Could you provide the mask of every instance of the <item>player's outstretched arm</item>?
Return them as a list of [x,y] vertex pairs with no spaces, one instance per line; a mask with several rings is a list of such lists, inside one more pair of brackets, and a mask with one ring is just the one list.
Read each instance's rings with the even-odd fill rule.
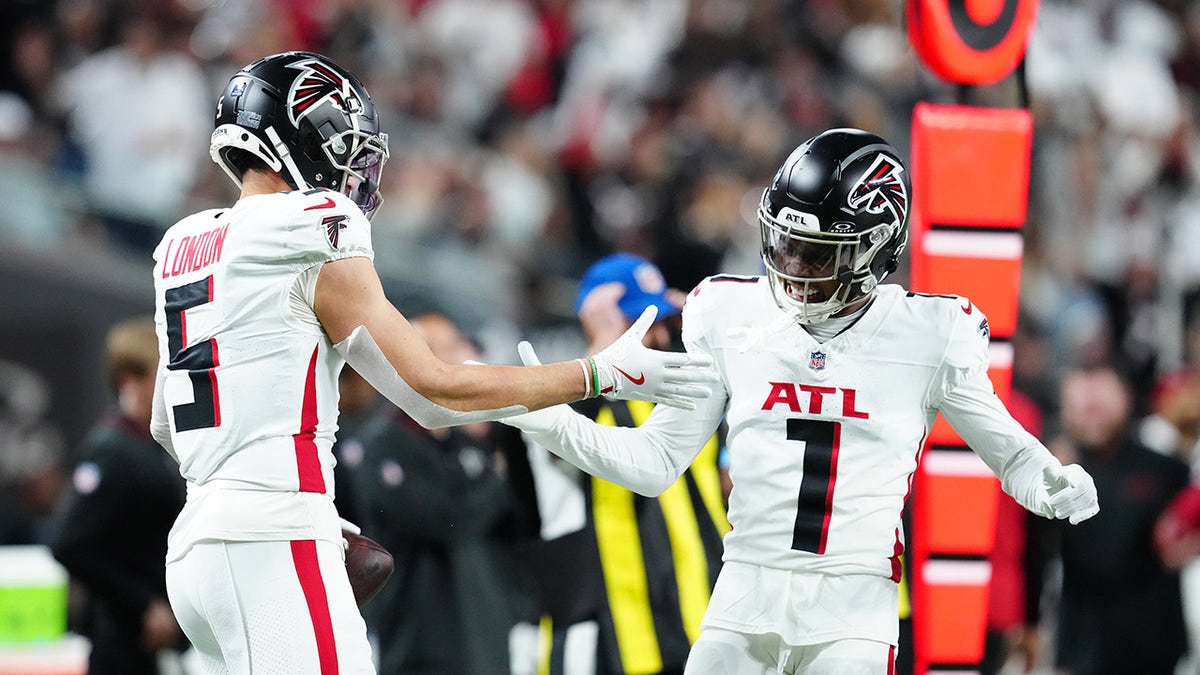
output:
[[1046,518],[1067,519],[1072,524],[1077,524],[1099,513],[1098,496],[1092,477],[1079,465],[1063,466],[1038,439],[1023,429],[998,399],[985,372],[981,372],[964,381],[945,397],[940,409],[952,426],[1000,479],[1004,490],[1028,510]]
[[[696,409],[657,406],[646,421],[638,427],[617,427],[601,425],[563,405],[507,418],[500,421],[523,430],[529,438],[582,471],[646,496],[657,496],[670,487],[691,464],[723,419],[726,401],[725,389],[718,387],[711,396],[696,400]],[[540,363],[530,344],[523,341],[519,347],[521,359],[529,367]]]
[[[387,300],[372,262],[363,256],[327,262],[318,275],[313,297],[313,309],[336,348],[373,386],[426,427],[439,427],[493,419],[593,396],[598,383],[647,400],[685,406],[692,405],[690,398],[707,394],[717,379],[707,360],[650,350],[640,344],[646,326],[634,338],[618,340],[622,347],[608,355],[535,367],[449,365],[436,357],[400,312]],[[613,384],[614,367],[622,367],[634,380],[628,385]]]

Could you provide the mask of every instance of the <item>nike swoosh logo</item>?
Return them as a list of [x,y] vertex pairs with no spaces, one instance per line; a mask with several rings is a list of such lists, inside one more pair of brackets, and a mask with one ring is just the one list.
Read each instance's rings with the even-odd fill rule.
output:
[[644,373],[639,373],[639,376],[636,378],[630,375],[626,372],[618,367],[614,366],[612,367],[625,377],[631,382],[635,385],[640,385],[644,384],[645,380]]
[[329,197],[325,197],[325,202],[321,204],[317,204],[304,209],[305,211],[312,210],[331,208],[335,206],[334,201]]
[[965,306],[960,306],[960,308],[964,313],[968,315],[972,314],[973,310],[973,306],[968,299]]

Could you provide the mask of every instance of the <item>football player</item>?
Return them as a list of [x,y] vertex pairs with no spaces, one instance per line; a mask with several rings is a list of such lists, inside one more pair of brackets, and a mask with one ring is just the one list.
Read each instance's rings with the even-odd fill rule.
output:
[[[966,297],[921,295],[881,281],[895,269],[906,242],[912,188],[897,149],[880,137],[855,129],[833,129],[804,142],[785,160],[758,207],[764,276],[707,278],[691,293],[683,313],[684,340],[689,353],[712,356],[723,382],[714,395],[688,411],[658,406],[640,428],[600,427],[562,405],[506,420],[580,469],[647,495],[659,494],[682,474],[723,419],[727,419],[733,488],[728,513],[733,530],[725,537],[724,564],[686,668],[687,675],[791,673],[891,674],[898,635],[897,586],[903,542],[901,516],[927,433],[939,410],[1001,480],[1004,489],[1027,509],[1046,517],[1080,522],[1099,512],[1093,479],[1079,465],[1062,466],[1039,441],[1015,422],[995,395],[987,373],[989,336],[985,316]],[[537,363],[531,346],[521,344],[522,360]]]
[[332,443],[337,429],[338,373],[347,361],[379,391],[425,426],[438,427],[491,419],[605,393],[689,407],[718,380],[706,358],[648,350],[640,341],[654,317],[651,310],[610,349],[592,357],[535,368],[446,364],[438,359],[385,297],[373,263],[369,217],[379,205],[380,174],[390,151],[368,92],[352,74],[322,55],[293,51],[257,60],[233,76],[218,99],[210,155],[242,191],[234,206],[189,215],[167,231],[154,254],[156,321],[160,354],[152,432],[176,459],[189,487],[187,501],[168,537],[167,582],[171,606],[209,673],[361,673],[373,671],[366,634],[343,564],[341,525],[334,504]]

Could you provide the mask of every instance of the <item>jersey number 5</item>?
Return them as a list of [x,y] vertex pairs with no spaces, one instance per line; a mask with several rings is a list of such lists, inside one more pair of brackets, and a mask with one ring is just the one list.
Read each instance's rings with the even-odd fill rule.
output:
[[787,439],[806,443],[803,452],[803,470],[797,502],[797,514],[794,526],[792,549],[824,555],[826,548],[836,479],[841,430],[841,424],[836,421],[793,418],[787,420]]
[[166,365],[169,370],[186,370],[192,385],[194,402],[171,406],[177,432],[220,426],[219,393],[215,369],[219,364],[218,346],[214,338],[187,347],[187,323],[186,310],[211,302],[213,298],[213,276],[167,290],[165,294],[165,309],[170,362]]

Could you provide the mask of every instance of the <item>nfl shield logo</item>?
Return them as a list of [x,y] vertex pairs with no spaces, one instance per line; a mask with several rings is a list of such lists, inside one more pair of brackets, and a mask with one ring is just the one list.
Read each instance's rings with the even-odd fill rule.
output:
[[819,351],[810,352],[810,358],[809,365],[812,370],[823,370],[826,365],[826,353]]

